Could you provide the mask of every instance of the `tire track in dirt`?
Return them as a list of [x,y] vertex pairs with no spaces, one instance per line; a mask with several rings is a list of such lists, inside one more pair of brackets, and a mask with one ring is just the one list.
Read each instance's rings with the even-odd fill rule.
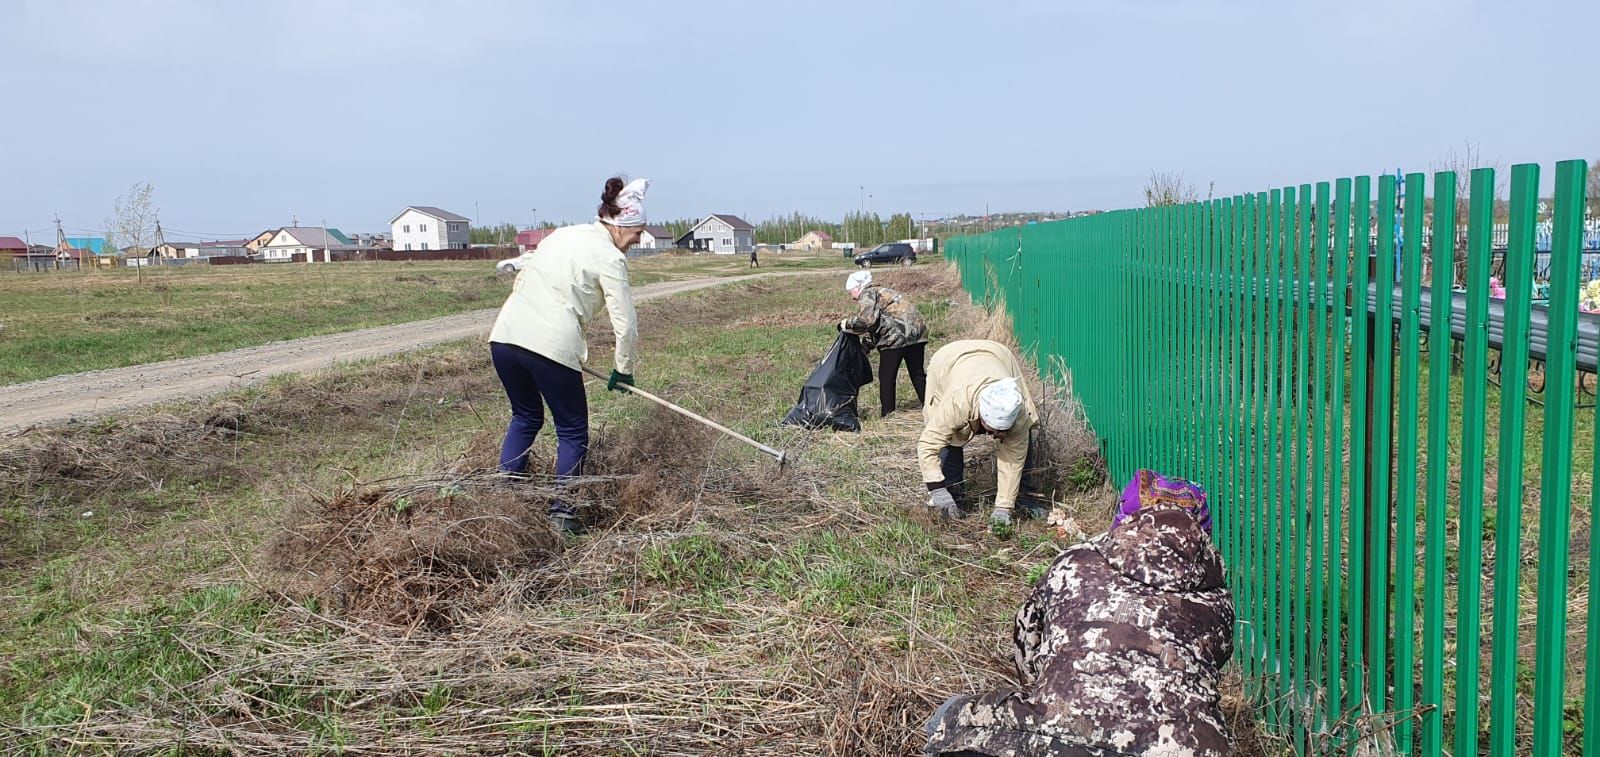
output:
[[[312,371],[343,363],[410,351],[475,337],[486,338],[499,308],[491,308],[432,319],[265,344],[218,353],[126,367],[58,376],[0,388],[0,431],[78,420],[156,403],[201,397],[260,382],[275,375]],[[814,275],[796,272],[662,282],[634,288],[636,303],[725,284],[777,276]]]

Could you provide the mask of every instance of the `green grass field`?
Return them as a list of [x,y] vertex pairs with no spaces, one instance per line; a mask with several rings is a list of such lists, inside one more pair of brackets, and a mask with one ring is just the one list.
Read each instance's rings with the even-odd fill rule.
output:
[[[841,293],[799,278],[732,284],[641,306],[640,384],[797,456],[782,476],[749,449],[664,420],[640,401],[589,386],[596,456],[652,494],[537,567],[487,579],[489,603],[443,632],[375,625],[285,583],[265,546],[282,531],[287,514],[368,485],[396,486],[453,466],[491,464],[508,411],[481,344],[454,345],[274,382],[230,395],[81,428],[12,439],[0,453],[0,502],[6,526],[0,545],[0,725],[21,753],[148,751],[186,755],[221,751],[427,753],[470,752],[485,745],[533,754],[696,754],[719,748],[764,753],[903,754],[920,746],[922,720],[949,694],[1002,685],[1008,668],[1012,615],[1024,592],[1058,550],[1041,524],[1023,523],[1012,540],[996,539],[978,518],[939,525],[918,512],[924,494],[908,450],[919,428],[915,411],[882,420],[870,409],[862,435],[803,432],[774,426],[835,334],[831,324],[850,307]],[[991,326],[932,271],[886,272],[916,294],[937,342],[989,332]],[[1091,531],[1106,514],[1099,493],[1067,502]],[[653,451],[655,462],[615,460],[623,448]],[[553,444],[545,432],[534,452],[547,466]]]
[[[267,342],[373,327],[499,306],[509,288],[509,279],[497,276],[490,261],[463,262],[387,262],[308,265],[192,266],[145,271],[118,270],[0,275],[0,385],[89,370],[127,366],[263,344]],[[666,255],[631,261],[634,284],[750,273],[746,258]],[[842,268],[848,264],[838,256],[774,257],[764,259],[763,271]]]

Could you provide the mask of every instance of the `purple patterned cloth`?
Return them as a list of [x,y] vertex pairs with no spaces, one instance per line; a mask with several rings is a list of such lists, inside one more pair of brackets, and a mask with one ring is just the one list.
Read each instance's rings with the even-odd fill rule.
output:
[[1212,526],[1205,489],[1198,484],[1182,478],[1164,476],[1148,469],[1140,469],[1124,488],[1120,496],[1119,510],[1111,527],[1116,529],[1139,511],[1154,506],[1183,509],[1189,512],[1209,535]]

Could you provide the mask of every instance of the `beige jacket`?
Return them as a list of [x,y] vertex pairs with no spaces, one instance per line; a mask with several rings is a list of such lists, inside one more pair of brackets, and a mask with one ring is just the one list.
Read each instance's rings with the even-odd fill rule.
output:
[[637,336],[637,320],[632,300],[625,255],[614,246],[608,230],[599,222],[562,227],[542,240],[537,250],[520,257],[521,269],[489,335],[489,341],[516,345],[578,371],[589,355],[582,327],[604,307],[609,314],[616,340],[614,364],[618,372],[633,374]]
[[1025,401],[1024,411],[999,445],[996,458],[997,478],[996,508],[1009,509],[1016,501],[1025,464],[1030,430],[1038,422],[1039,414],[1027,383],[1022,365],[1006,346],[986,339],[951,342],[934,353],[927,370],[927,393],[924,411],[925,427],[918,441],[917,453],[924,483],[943,481],[938,454],[946,446],[964,447],[974,436],[974,424],[978,417],[978,395],[989,383],[1009,377],[1018,379]]

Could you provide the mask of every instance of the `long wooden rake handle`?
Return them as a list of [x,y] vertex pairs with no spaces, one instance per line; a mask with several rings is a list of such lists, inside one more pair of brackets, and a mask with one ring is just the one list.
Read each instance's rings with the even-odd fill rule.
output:
[[[787,462],[787,451],[778,450],[759,442],[709,419],[629,384],[620,384],[631,393],[657,404],[747,444],[776,459],[781,469]],[[604,381],[609,381],[609,377],[605,376],[590,368],[584,367],[583,372],[594,378]]]

